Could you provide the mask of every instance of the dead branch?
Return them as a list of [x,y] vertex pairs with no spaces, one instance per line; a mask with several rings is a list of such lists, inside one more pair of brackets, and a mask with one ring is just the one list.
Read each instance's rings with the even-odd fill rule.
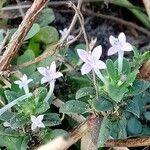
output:
[[6,70],[8,66],[9,66],[12,59],[16,54],[21,46],[22,43],[25,37],[29,30],[32,26],[39,13],[44,7],[48,1],[49,0],[34,0],[33,4],[32,5],[27,12],[22,22],[19,26],[18,30],[16,32],[12,37],[3,55],[1,60],[0,61],[0,71],[2,71]]

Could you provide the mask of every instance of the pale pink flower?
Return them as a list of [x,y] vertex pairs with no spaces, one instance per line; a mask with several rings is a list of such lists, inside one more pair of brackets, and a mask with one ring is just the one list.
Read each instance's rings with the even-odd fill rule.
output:
[[41,80],[41,84],[48,82],[51,83],[51,82],[55,82],[56,79],[64,75],[60,72],[57,72],[56,69],[56,63],[53,61],[50,66],[51,67],[44,68],[46,67],[40,67],[36,69],[40,72],[41,75],[42,73],[43,77]]
[[99,60],[101,56],[102,52],[102,48],[100,44],[99,46],[95,47],[92,52],[90,51],[88,52],[82,49],[77,49],[77,52],[80,58],[84,63],[81,69],[82,76],[83,75],[89,73],[93,68],[93,70],[102,69],[106,69],[106,65],[103,61]]
[[28,84],[33,81],[32,79],[28,79],[25,73],[20,79],[20,80],[15,81],[14,83],[19,85],[19,88],[22,89],[22,87],[25,91],[25,93],[29,93],[29,91]]
[[32,124],[31,125],[31,129],[34,130],[37,128],[44,128],[45,126],[42,121],[44,117],[44,115],[40,115],[37,117],[36,117],[32,115],[31,116],[31,120]]
[[[64,30],[59,30],[60,34],[61,34],[61,38],[62,38],[67,35],[68,29],[66,28],[62,29]],[[68,35],[67,40],[68,41],[69,41],[75,38],[75,36],[73,35]]]
[[126,41],[126,37],[124,33],[122,32],[121,32],[118,37],[119,38],[115,38],[115,37],[111,35],[109,38],[110,43],[112,46],[113,47],[109,48],[108,52],[108,56],[112,55],[118,52],[118,53],[126,51],[132,51],[133,49],[131,44],[127,42]]

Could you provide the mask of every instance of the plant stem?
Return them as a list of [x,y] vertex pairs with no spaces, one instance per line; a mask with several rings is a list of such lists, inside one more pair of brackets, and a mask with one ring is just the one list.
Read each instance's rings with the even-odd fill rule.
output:
[[96,96],[98,99],[98,91],[96,83],[96,79],[94,70],[92,70],[93,79],[93,83],[96,91]]
[[29,89],[28,85],[24,87],[25,94],[28,94],[29,93]]
[[105,79],[101,73],[98,69],[96,69],[94,70],[96,74],[105,85],[107,85],[107,83]]
[[124,52],[122,51],[118,53],[118,72],[120,76],[122,72],[123,62],[123,58]]
[[18,98],[6,105],[0,109],[0,115],[1,115],[9,109],[15,105],[19,102],[24,100],[32,96],[32,93],[27,93],[29,94],[26,94]]
[[51,81],[53,82],[50,82],[50,85],[48,93],[44,100],[46,102],[49,100],[53,93],[55,84],[55,81]]

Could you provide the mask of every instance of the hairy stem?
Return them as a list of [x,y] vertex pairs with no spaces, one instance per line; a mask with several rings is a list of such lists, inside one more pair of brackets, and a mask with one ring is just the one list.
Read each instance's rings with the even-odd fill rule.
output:
[[46,102],[49,100],[53,93],[55,84],[55,81],[51,81],[53,82],[50,82],[50,85],[48,93],[44,100]]
[[27,93],[29,94],[26,94],[16,99],[5,106],[0,109],[0,115],[1,115],[15,105],[19,102],[24,100],[32,96],[32,93]]
[[123,52],[119,52],[118,55],[118,72],[120,76],[122,72],[123,62],[123,58],[124,52],[122,51]]

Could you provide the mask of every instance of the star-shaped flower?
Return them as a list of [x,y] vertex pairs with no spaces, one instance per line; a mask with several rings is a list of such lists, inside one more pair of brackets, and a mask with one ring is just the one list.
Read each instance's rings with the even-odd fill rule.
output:
[[37,117],[36,117],[32,115],[31,116],[31,120],[32,124],[31,125],[31,129],[34,130],[37,128],[44,128],[45,126],[42,121],[44,117],[44,115],[40,115]]
[[[61,35],[61,37],[67,36],[66,35],[68,31],[68,29],[66,28],[62,29],[64,30],[59,30],[59,31]],[[68,35],[67,40],[68,41],[72,40],[73,38],[74,40],[74,36],[72,35]]]
[[56,63],[53,61],[50,66],[51,67],[44,68],[46,67],[40,67],[36,69],[41,73],[39,74],[42,74],[44,76],[41,80],[41,84],[48,82],[50,83],[51,82],[55,82],[56,79],[64,75],[60,72],[56,72]]
[[25,93],[29,93],[29,91],[28,84],[33,81],[32,79],[28,79],[25,73],[20,79],[20,80],[15,81],[14,83],[19,85],[19,88],[22,89],[22,87],[25,91]]
[[95,70],[100,69],[104,69],[106,68],[106,64],[103,61],[99,60],[101,56],[102,52],[102,48],[100,44],[99,46],[95,47],[92,52],[90,52],[92,51],[88,52],[82,49],[77,49],[77,52],[80,58],[84,63],[81,69],[82,76],[83,75],[88,73],[93,69]]
[[124,33],[122,32],[121,32],[118,37],[119,38],[115,38],[115,37],[111,35],[109,39],[110,43],[112,46],[113,47],[109,48],[108,52],[108,56],[112,55],[118,52],[118,53],[126,51],[132,51],[133,49],[131,44],[127,42],[126,41],[126,37]]

